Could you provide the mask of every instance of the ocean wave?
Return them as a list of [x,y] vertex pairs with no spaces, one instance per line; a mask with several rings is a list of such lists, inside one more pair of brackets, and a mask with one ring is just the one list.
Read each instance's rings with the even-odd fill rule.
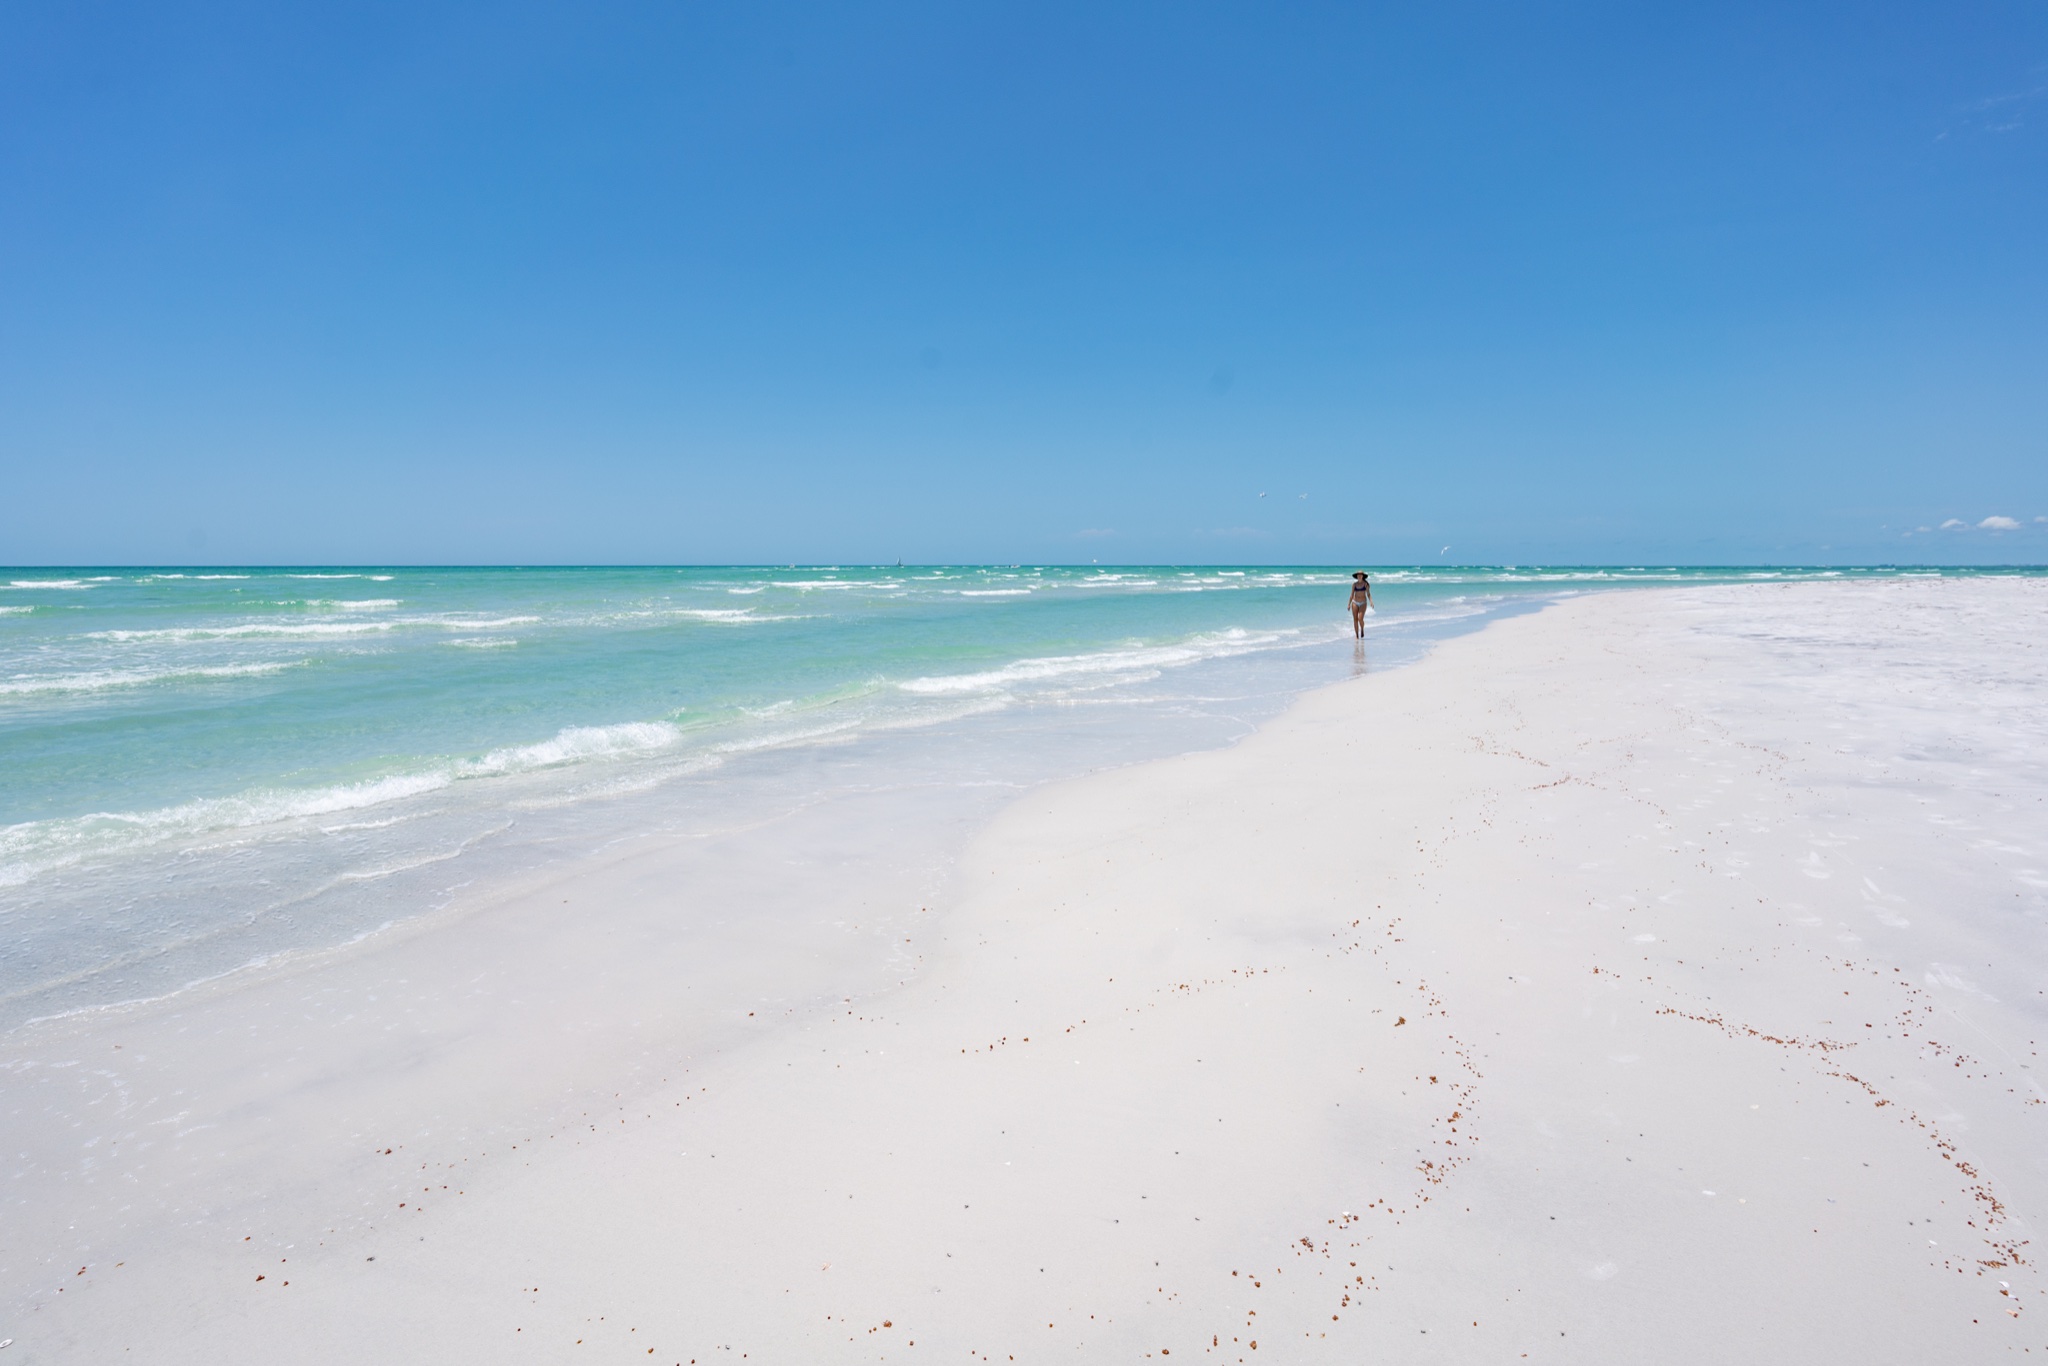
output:
[[53,579],[45,580],[17,580],[9,581],[6,587],[13,589],[50,589],[83,590],[90,588],[92,583],[106,580]]
[[622,757],[665,749],[675,744],[684,734],[678,726],[664,722],[637,722],[598,727],[566,727],[546,742],[495,749],[479,759],[460,761],[454,771],[463,778],[527,771],[588,759]]
[[455,778],[451,771],[394,775],[312,789],[260,789],[225,798],[204,798],[143,812],[98,812],[76,817],[31,822],[0,828],[0,886],[19,885],[44,872],[67,866],[111,845],[133,847],[160,843],[166,840],[262,826],[373,806],[447,787]]
[[261,788],[228,797],[198,799],[163,808],[137,812],[104,812],[0,827],[0,886],[18,886],[41,874],[117,848],[135,849],[173,840],[248,831],[379,806],[431,794],[466,780],[485,779],[596,759],[613,759],[649,754],[672,746],[683,736],[680,727],[658,721],[598,727],[565,727],[548,741],[496,749],[476,758],[444,761],[417,770],[315,788]]
[[667,622],[684,619],[723,624],[750,624],[810,619],[811,614],[765,612],[755,609],[715,608],[690,608],[670,606],[650,607],[644,606],[591,614],[587,616],[556,618],[551,625],[572,627],[604,627],[630,623]]
[[499,617],[481,617],[453,613],[442,615],[396,619],[392,624],[406,626],[435,626],[453,630],[485,630],[503,629],[540,622],[542,618],[535,615],[519,615]]
[[371,611],[389,609],[400,605],[402,600],[385,598],[356,600],[340,599],[308,599],[304,605],[311,607],[335,608],[345,611]]
[[1036,590],[1027,588],[1003,589],[971,589],[947,590],[960,596],[983,597],[1029,596]]
[[347,822],[337,825],[320,827],[321,834],[328,835],[390,828],[403,822],[404,817],[391,817],[381,820],[354,822]]
[[506,637],[491,637],[489,638],[458,638],[449,640],[445,643],[452,647],[475,649],[496,649],[516,647],[519,643],[517,639]]
[[868,722],[866,718],[847,717],[817,723],[796,729],[751,736],[744,736],[722,742],[712,747],[713,755],[732,755],[801,744],[842,735],[862,729]]
[[368,621],[308,621],[296,618],[266,620],[225,625],[106,630],[86,633],[84,638],[120,642],[160,640],[181,641],[262,637],[283,639],[346,636],[386,633],[400,627],[432,627],[450,630],[496,630],[539,622],[539,616],[525,615],[488,618],[451,614],[439,616],[410,617]]
[[904,691],[919,694],[951,694],[1000,691],[1022,684],[1106,674],[1134,674],[1251,652],[1299,637],[1298,631],[1252,632],[1234,628],[1171,644],[1133,647],[1076,655],[1025,658],[995,669],[970,673],[912,678],[896,685]]
[[27,605],[8,605],[0,607],[0,615],[29,614],[34,612],[34,607]]
[[365,622],[325,622],[275,621],[246,623],[229,626],[114,629],[85,633],[85,638],[121,642],[160,640],[182,641],[256,637],[309,638],[389,632],[396,623],[387,621]]
[[20,675],[0,680],[0,696],[21,696],[42,694],[92,693],[167,682],[267,676],[301,665],[307,661],[280,662],[155,670],[139,669],[93,671],[71,674],[33,676]]
[[825,589],[897,589],[904,586],[902,580],[889,579],[884,580],[771,580],[771,586],[804,590]]

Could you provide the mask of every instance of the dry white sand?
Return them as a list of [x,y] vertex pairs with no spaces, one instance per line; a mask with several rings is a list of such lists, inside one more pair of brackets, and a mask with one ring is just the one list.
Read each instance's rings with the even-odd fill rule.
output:
[[[2048,583],[1978,580],[1628,592],[1582,598],[1445,645],[1421,663],[1323,691],[1233,749],[1112,772],[1030,793],[978,837],[927,912],[914,878],[761,937],[717,927],[676,935],[674,859],[650,853],[228,991],[14,1036],[1,1057],[0,1143],[9,1159],[0,1272],[9,1362],[1138,1361],[1963,1362],[2048,1352],[2048,1309],[2032,1227],[2048,1207],[2048,1123],[2038,1046],[2048,1025]],[[851,984],[836,1008],[794,1008],[776,965]],[[826,828],[789,825],[758,853],[831,861]]]

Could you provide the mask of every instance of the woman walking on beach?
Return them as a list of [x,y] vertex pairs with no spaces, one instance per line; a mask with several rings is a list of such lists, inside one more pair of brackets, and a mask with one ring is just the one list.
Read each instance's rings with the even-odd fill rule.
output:
[[1354,625],[1354,631],[1357,638],[1363,638],[1365,615],[1372,605],[1372,594],[1368,576],[1363,570],[1354,573],[1349,602],[1349,606]]

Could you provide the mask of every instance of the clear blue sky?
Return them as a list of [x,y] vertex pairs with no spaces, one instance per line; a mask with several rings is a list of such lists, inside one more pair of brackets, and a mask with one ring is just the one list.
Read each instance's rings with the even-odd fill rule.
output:
[[2048,551],[2048,12],[2042,4],[1207,4],[198,4],[25,1],[0,8],[0,562],[1175,561],[2044,561]]

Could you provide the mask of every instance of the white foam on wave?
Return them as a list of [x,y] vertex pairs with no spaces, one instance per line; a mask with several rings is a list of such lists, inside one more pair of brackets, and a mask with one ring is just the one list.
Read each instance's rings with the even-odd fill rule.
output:
[[23,605],[0,606],[0,615],[29,614],[35,610],[33,606]]
[[445,642],[452,647],[474,649],[498,649],[515,647],[520,643],[516,638],[504,637],[493,637],[489,638],[456,638]]
[[526,772],[595,759],[614,759],[649,754],[672,747],[682,736],[680,728],[668,723],[626,723],[612,726],[564,728],[548,741],[493,750],[477,758],[445,761],[421,770],[317,788],[262,788],[225,798],[205,798],[142,812],[104,812],[0,827],[0,886],[14,886],[96,854],[155,845],[171,840],[256,830],[425,796],[464,781]]
[[725,625],[770,623],[811,619],[812,614],[763,612],[757,609],[712,608],[642,607],[578,617],[558,618],[553,624],[574,627],[605,627],[627,623],[666,621],[685,619]]
[[184,641],[256,637],[311,638],[385,632],[391,630],[395,623],[386,621],[354,622],[267,621],[231,625],[136,629],[114,629],[85,633],[85,638],[121,642],[160,640]]
[[885,590],[902,588],[904,581],[895,579],[877,580],[846,580],[827,579],[823,580],[772,580],[770,586],[803,590],[836,589],[874,589]]
[[[541,618],[530,615],[484,618],[452,615],[398,618],[370,621],[307,621],[300,619],[281,619],[220,625],[133,629],[114,629],[85,633],[85,638],[121,642],[158,640],[185,641],[263,637],[286,639],[385,633],[400,627],[435,627],[448,630],[497,630],[538,622]],[[368,600],[378,606],[397,600]]]
[[1036,590],[1025,588],[1013,589],[973,589],[947,590],[960,596],[975,597],[996,597],[1029,596]]
[[1004,691],[1019,685],[1104,674],[1136,674],[1246,653],[1292,640],[1301,634],[1296,631],[1254,632],[1233,628],[1171,644],[1130,647],[1087,654],[1028,658],[994,669],[970,673],[913,678],[896,685],[904,691],[920,694],[951,694]]
[[8,587],[14,589],[50,589],[83,590],[91,588],[89,581],[73,579],[22,580],[10,580]]
[[347,611],[370,611],[383,610],[399,606],[402,600],[386,598],[353,600],[343,599],[308,599],[305,605],[309,607],[320,607],[331,608]]
[[843,718],[819,722],[796,729],[736,738],[714,745],[713,755],[732,755],[801,744],[843,735],[861,729],[865,722],[865,718],[850,716]]
[[549,740],[533,744],[496,749],[479,759],[462,761],[456,767],[457,776],[473,777],[525,771],[589,759],[621,757],[665,749],[675,744],[683,735],[679,727],[665,722],[636,722],[597,727],[565,727]]
[[98,812],[76,817],[31,822],[0,828],[0,886],[21,885],[39,874],[69,865],[111,846],[135,847],[160,843],[168,839],[256,827],[372,806],[448,786],[455,775],[446,771],[396,775],[315,789],[259,789],[226,798],[204,798],[143,812]]
[[404,817],[392,817],[381,820],[343,823],[338,825],[320,827],[321,833],[327,835],[389,828],[403,822]]
[[477,617],[473,615],[448,614],[434,616],[396,619],[392,624],[407,626],[435,626],[453,630],[493,630],[537,623],[542,619],[535,615],[519,615],[499,617]]
[[0,696],[91,693],[171,682],[268,676],[301,665],[307,661],[278,662],[155,670],[139,669],[87,671],[82,673],[37,676],[23,674],[0,680]]

